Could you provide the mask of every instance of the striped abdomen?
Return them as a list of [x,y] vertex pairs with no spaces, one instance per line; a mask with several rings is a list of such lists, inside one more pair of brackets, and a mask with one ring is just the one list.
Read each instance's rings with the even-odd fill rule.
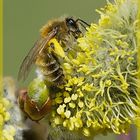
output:
[[53,55],[54,54],[51,54],[47,52],[45,53],[46,52],[42,53],[38,56],[38,57],[36,61],[36,63],[44,77],[46,78],[44,79],[51,83],[57,86],[63,84],[64,82],[64,76],[62,68],[61,69],[58,61]]

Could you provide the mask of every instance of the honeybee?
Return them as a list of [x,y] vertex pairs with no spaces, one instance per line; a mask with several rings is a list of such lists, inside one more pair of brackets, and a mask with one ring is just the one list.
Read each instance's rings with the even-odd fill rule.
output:
[[58,58],[58,55],[55,50],[55,45],[53,42],[49,43],[52,39],[55,39],[62,48],[62,49],[68,46],[69,42],[69,38],[72,37],[75,39],[76,39],[82,35],[82,31],[80,29],[80,25],[82,25],[85,29],[85,25],[89,26],[86,22],[80,19],[79,18],[75,20],[74,18],[70,17],[64,17],[58,19],[50,20],[46,25],[41,28],[41,33],[40,38],[30,50],[26,57],[24,59],[20,67],[20,69],[18,75],[18,79],[22,79],[25,80],[33,64],[35,64],[37,65],[45,80],[50,83],[57,86],[62,84],[63,82],[64,84],[64,76],[62,68],[60,66]]

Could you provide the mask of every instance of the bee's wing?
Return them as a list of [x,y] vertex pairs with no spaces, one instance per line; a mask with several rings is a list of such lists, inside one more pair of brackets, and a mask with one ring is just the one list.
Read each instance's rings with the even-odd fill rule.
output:
[[25,80],[28,75],[28,73],[29,73],[32,66],[35,62],[38,55],[43,49],[50,40],[55,36],[57,32],[57,28],[55,28],[48,34],[49,35],[44,38],[39,39],[30,50],[26,57],[24,59],[20,67],[18,75],[18,80],[22,79]]

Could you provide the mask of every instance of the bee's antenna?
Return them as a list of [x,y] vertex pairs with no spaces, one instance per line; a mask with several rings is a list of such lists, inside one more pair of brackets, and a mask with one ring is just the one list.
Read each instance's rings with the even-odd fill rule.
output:
[[[88,23],[83,20],[79,18],[75,21],[78,22],[79,21],[87,25],[88,26],[90,26]],[[81,24],[82,26],[84,25],[82,24]]]

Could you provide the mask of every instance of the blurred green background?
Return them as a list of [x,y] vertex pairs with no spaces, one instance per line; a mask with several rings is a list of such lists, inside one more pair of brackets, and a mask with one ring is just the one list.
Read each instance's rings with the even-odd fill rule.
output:
[[[99,17],[99,16],[95,11],[96,8],[100,8],[104,5],[106,1],[104,0],[88,0],[84,1],[80,0],[67,0],[69,1],[63,0],[30,0],[3,0],[4,4],[4,49],[3,47],[4,53],[4,76],[11,76],[15,78],[17,78],[19,67],[22,61],[27,54],[29,50],[33,45],[36,40],[38,39],[39,35],[39,30],[42,26],[42,25],[46,24],[48,20],[57,17],[64,15],[70,15],[81,18],[89,23],[94,22],[96,22]],[[95,138],[95,140],[113,140],[117,137],[112,134],[107,135],[109,136],[103,136],[101,135]],[[26,86],[29,81],[34,77],[34,71],[33,69],[25,83],[19,81],[19,86]]]

